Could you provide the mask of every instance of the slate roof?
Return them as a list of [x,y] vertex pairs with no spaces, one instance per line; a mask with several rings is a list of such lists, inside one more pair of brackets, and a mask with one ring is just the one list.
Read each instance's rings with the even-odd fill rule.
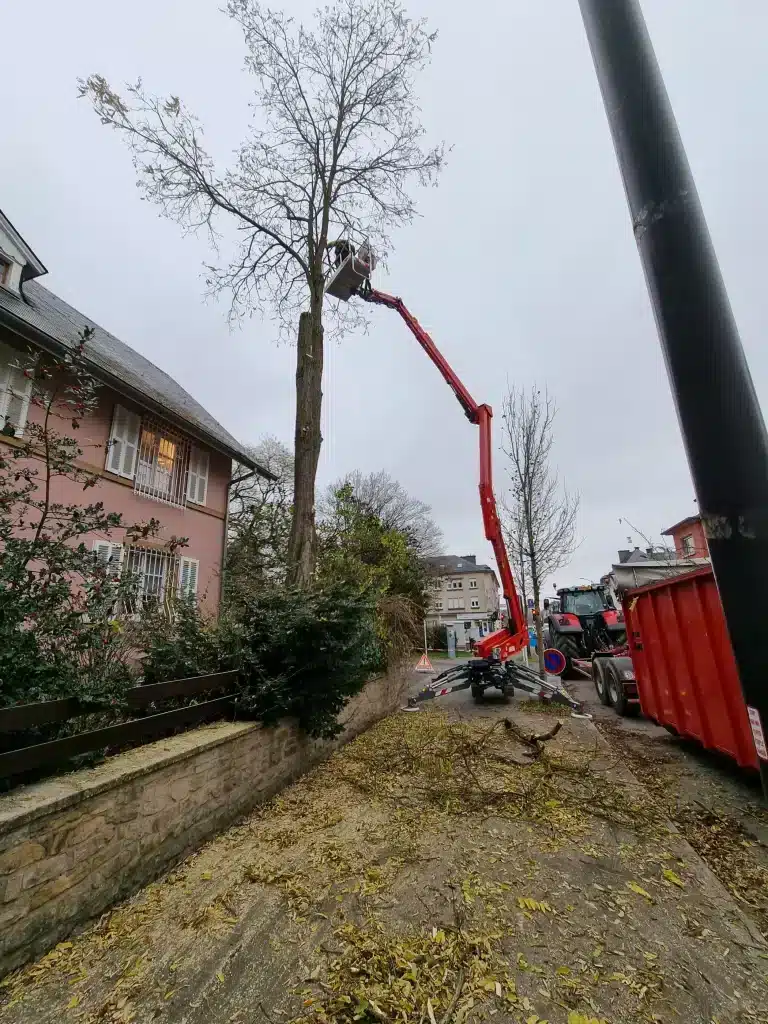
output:
[[455,574],[486,572],[495,572],[492,567],[484,564],[476,564],[474,559],[470,560],[467,556],[440,555],[442,556],[429,557],[425,560],[429,570],[436,573]]
[[139,404],[184,428],[189,433],[242,464],[268,478],[274,475],[256,463],[243,445],[238,441],[170,376],[132,348],[112,335],[34,280],[29,280],[22,286],[23,297],[0,287],[0,322],[43,348],[55,349],[74,344],[84,326],[94,327],[95,332],[86,349],[86,354],[96,377]]

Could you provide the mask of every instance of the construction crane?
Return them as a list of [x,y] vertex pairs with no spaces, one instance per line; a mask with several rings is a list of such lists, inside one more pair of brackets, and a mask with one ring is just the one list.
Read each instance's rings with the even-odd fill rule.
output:
[[558,703],[563,703],[580,713],[581,707],[565,690],[559,682],[543,680],[515,658],[528,645],[528,629],[516,589],[503,536],[493,489],[492,470],[492,410],[489,405],[477,403],[424,329],[399,298],[374,289],[369,279],[375,266],[375,257],[366,244],[357,253],[348,246],[346,255],[329,274],[326,283],[325,293],[345,301],[355,296],[367,302],[388,308],[397,312],[454,393],[469,421],[479,428],[479,492],[485,536],[492,545],[507,608],[507,625],[480,639],[475,646],[477,657],[455,666],[440,674],[408,703],[412,705],[458,690],[470,688],[475,699],[480,700],[486,688],[495,687],[506,695],[516,687]]

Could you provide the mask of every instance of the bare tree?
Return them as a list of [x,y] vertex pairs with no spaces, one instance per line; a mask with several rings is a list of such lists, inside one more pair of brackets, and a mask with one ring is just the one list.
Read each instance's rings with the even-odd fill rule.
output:
[[230,224],[239,239],[232,257],[208,269],[211,291],[230,290],[233,316],[250,314],[268,299],[283,329],[293,331],[300,308],[297,339],[294,505],[289,546],[289,582],[305,585],[313,575],[315,555],[314,505],[316,472],[320,450],[324,324],[323,315],[325,263],[334,240],[361,237],[380,253],[388,251],[388,230],[411,220],[416,208],[406,189],[410,182],[433,183],[443,163],[443,146],[426,147],[415,97],[415,78],[428,62],[434,38],[422,20],[409,20],[399,0],[335,0],[317,12],[310,28],[253,0],[228,0],[226,11],[242,28],[247,48],[246,67],[255,77],[256,123],[240,147],[233,166],[220,171],[205,146],[201,126],[176,95],[163,99],[147,93],[140,82],[128,88],[125,100],[98,74],[80,82],[80,93],[90,99],[102,122],[120,132],[131,149],[141,190],[163,213],[189,230],[206,228],[217,248],[224,242],[223,225]]
[[400,483],[383,470],[368,474],[355,470],[328,487],[321,498],[319,509],[321,515],[335,508],[335,496],[342,487],[348,485],[357,501],[380,520],[385,528],[397,530],[405,536],[413,550],[422,558],[439,554],[442,548],[442,533],[432,517],[432,510],[427,504],[411,496]]
[[226,583],[229,596],[245,594],[285,580],[287,552],[293,504],[293,456],[287,447],[274,437],[268,436],[249,450],[254,460],[272,474],[271,478],[237,467],[230,487],[229,520]]
[[553,400],[534,386],[529,392],[514,387],[506,396],[503,405],[504,439],[502,447],[508,460],[507,469],[510,480],[510,496],[505,504],[508,511],[506,524],[512,552],[524,566],[524,573],[530,586],[533,600],[540,676],[544,676],[543,644],[541,610],[541,589],[544,581],[567,563],[576,546],[576,520],[580,497],[567,493],[550,464],[556,408]]

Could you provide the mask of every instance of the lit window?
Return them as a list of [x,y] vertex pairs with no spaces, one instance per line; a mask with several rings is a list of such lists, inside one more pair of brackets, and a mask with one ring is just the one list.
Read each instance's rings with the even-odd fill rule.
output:
[[175,506],[185,507],[187,498],[187,472],[189,461],[189,445],[181,438],[159,424],[143,422],[141,431],[135,480],[135,492]]
[[695,548],[693,535],[687,535],[681,538],[681,548],[684,556],[691,556],[694,554]]
[[22,368],[23,354],[4,345],[0,345],[0,433],[12,436],[22,436],[27,418],[32,386],[32,378],[26,376]]

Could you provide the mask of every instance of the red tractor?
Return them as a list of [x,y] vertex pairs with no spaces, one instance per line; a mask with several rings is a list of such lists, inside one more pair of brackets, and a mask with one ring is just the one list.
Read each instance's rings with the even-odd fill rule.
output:
[[545,600],[545,624],[549,631],[549,643],[563,654],[566,659],[565,677],[572,674],[574,660],[591,659],[594,654],[619,648],[626,644],[626,627],[622,611],[616,607],[612,596],[606,587],[595,584],[558,590],[559,611],[550,611],[549,602]]

